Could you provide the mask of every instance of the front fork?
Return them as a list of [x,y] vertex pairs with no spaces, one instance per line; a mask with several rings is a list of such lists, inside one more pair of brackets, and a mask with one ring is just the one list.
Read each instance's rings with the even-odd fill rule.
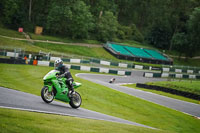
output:
[[44,86],[48,87],[48,91],[50,94],[53,90],[53,85],[46,85]]

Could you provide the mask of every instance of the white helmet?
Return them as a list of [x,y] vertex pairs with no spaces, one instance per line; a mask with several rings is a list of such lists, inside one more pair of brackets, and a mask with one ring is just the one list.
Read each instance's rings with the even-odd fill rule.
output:
[[63,61],[59,58],[60,59],[56,59],[54,64],[56,68],[57,67],[59,66],[59,64],[63,64]]

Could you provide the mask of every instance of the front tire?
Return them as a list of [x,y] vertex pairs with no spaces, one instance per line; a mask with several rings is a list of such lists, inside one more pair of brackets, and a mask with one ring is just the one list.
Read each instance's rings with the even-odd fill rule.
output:
[[74,95],[73,93],[71,99],[70,97],[70,102],[69,103],[71,107],[76,109],[80,107],[82,102],[82,100],[80,94],[77,92],[76,91]]
[[49,103],[51,103],[54,99],[54,94],[53,90],[50,94],[48,91],[48,87],[46,86],[42,88],[41,92],[41,96],[44,102]]

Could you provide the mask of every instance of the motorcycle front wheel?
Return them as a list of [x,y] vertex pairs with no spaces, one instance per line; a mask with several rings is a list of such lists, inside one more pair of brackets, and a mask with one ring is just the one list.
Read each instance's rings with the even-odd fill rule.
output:
[[81,106],[82,100],[80,94],[77,92],[76,91],[74,95],[73,93],[71,99],[70,97],[70,102],[69,103],[72,108],[79,108]]
[[41,92],[41,96],[44,102],[49,103],[51,103],[54,99],[54,95],[53,91],[50,93],[49,94],[48,87],[46,86],[42,88]]

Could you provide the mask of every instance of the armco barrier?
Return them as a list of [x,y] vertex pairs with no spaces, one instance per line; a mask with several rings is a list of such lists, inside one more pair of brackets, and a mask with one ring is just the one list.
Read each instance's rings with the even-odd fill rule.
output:
[[185,73],[192,74],[199,73],[200,75],[200,69],[197,69],[193,70],[190,68],[182,68],[184,69],[176,68],[171,68],[163,67],[162,70],[162,72],[170,72],[181,73]]
[[178,90],[177,90],[170,88],[162,87],[160,86],[150,85],[138,83],[137,82],[136,87],[150,89],[154,90],[161,91],[169,93],[174,94],[181,96],[182,96],[193,99],[198,100],[200,100],[200,95],[191,93],[190,92],[186,92]]
[[[72,69],[85,71],[96,72],[108,73],[122,75],[131,75],[131,71],[116,70],[112,70],[108,68],[99,68],[95,67],[83,66],[72,65],[68,64],[63,64],[66,65],[68,68]],[[0,63],[15,64],[26,64],[24,59],[17,59],[13,58],[9,59],[4,58],[0,58]],[[43,66],[47,66],[54,67],[54,63],[47,61],[38,61],[36,65]],[[30,60],[29,63],[29,65],[33,65],[33,60]]]
[[176,78],[191,79],[200,79],[200,75],[190,74],[177,74],[165,73],[167,72],[163,73],[156,73],[148,72],[144,72],[143,76],[149,78]]

